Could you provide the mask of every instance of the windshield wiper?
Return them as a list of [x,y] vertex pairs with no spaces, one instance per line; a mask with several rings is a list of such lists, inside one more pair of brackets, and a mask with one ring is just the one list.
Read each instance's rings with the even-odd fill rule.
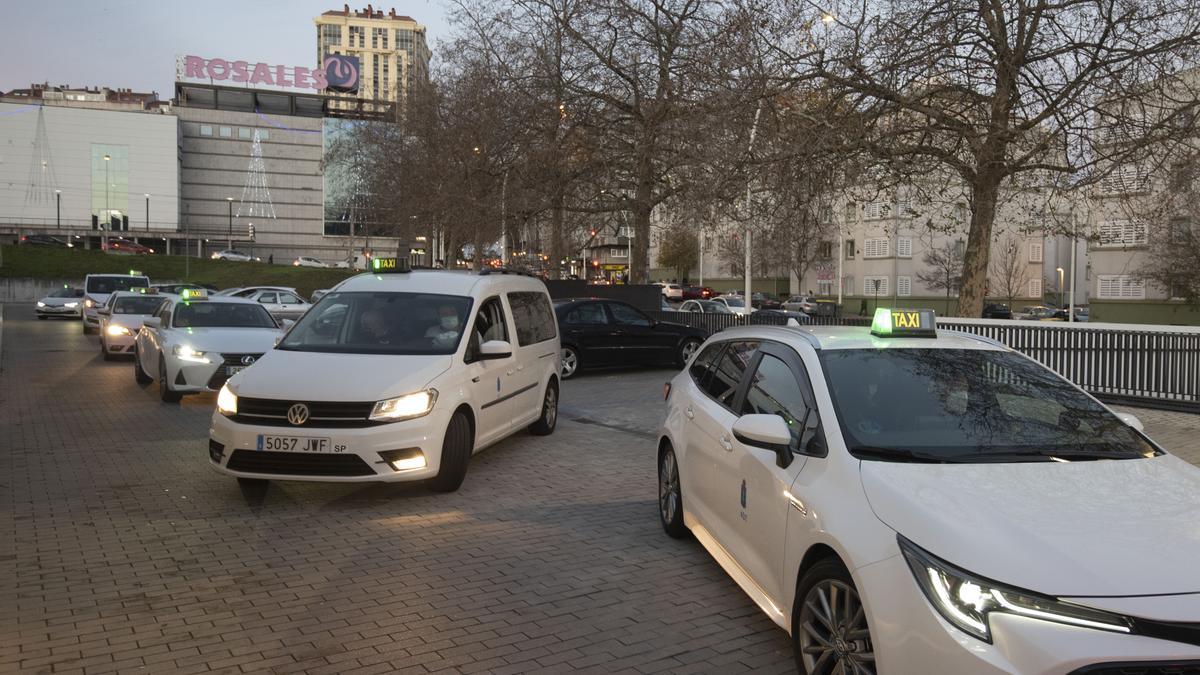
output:
[[849,449],[852,455],[861,459],[867,459],[898,462],[923,463],[961,463],[961,459],[957,457],[919,453],[909,449],[897,448],[888,448],[869,446],[856,446]]
[[1146,457],[1141,453],[1129,450],[1111,451],[1089,450],[1070,450],[1030,449],[1021,451],[981,453],[976,457],[976,461],[983,462],[1017,462],[1054,461],[1071,462],[1075,461],[1116,460],[1134,459]]

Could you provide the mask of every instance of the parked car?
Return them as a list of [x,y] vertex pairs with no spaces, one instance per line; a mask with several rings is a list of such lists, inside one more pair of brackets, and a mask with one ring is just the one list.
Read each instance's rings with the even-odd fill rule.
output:
[[704,286],[683,286],[682,298],[685,300],[694,299],[709,299],[716,295],[715,290],[710,287]]
[[818,306],[816,297],[806,295],[793,295],[782,303],[782,309],[789,311],[811,314],[816,312]]
[[568,379],[584,368],[639,365],[682,367],[708,335],[701,329],[674,323],[655,321],[633,306],[616,300],[588,298],[556,301],[555,307],[562,347],[562,378]]
[[154,284],[150,287],[159,293],[172,294],[178,295],[184,290],[208,290],[203,285],[191,283],[177,283],[173,284]]
[[300,256],[293,261],[293,266],[302,267],[327,268],[331,267],[331,265],[312,257]]
[[660,297],[660,311],[669,312],[675,312],[679,311],[676,307],[671,305],[666,299],[665,297]]
[[40,234],[21,235],[19,242],[22,245],[45,246],[49,247],[68,248],[74,247],[72,243],[50,235]]
[[293,290],[267,289],[253,289],[240,291],[232,296],[253,300],[264,306],[272,316],[278,320],[297,319],[307,311],[311,304],[304,300]]
[[1066,319],[1065,311],[1060,317],[1057,313],[1060,311],[1055,308],[1044,306],[1029,306],[1024,308],[1017,318],[1023,320],[1053,321]]
[[809,315],[802,312],[791,311],[779,309],[763,309],[755,312],[750,316],[749,323],[753,324],[776,325],[790,325],[793,321],[798,325],[805,325],[811,323],[812,319]]
[[781,309],[783,304],[772,298],[768,295],[760,292],[752,293],[751,300],[751,307],[756,310],[763,309]]
[[213,253],[210,259],[217,260],[225,260],[245,262],[253,261],[254,260],[253,256],[241,251],[229,249]]
[[732,314],[728,306],[723,303],[710,300],[688,300],[681,304],[679,308],[679,312],[719,314]]
[[711,299],[715,302],[725,304],[731,313],[742,315],[747,315],[751,314],[753,310],[746,306],[744,297],[734,294],[727,294]]
[[989,303],[984,306],[982,313],[982,318],[1001,319],[1013,319],[1013,314],[1009,306],[1003,303]]
[[658,284],[662,289],[662,296],[669,300],[682,300],[684,292],[683,287],[678,284],[667,284]]
[[138,255],[151,254],[155,252],[153,248],[148,247],[127,239],[119,238],[110,238],[106,244],[102,244],[101,249],[109,253]]
[[310,304],[316,304],[323,297],[328,294],[330,289],[317,289],[319,290],[314,290],[310,297]]
[[1076,322],[1090,322],[1090,308],[1085,306],[1076,306],[1074,320]]

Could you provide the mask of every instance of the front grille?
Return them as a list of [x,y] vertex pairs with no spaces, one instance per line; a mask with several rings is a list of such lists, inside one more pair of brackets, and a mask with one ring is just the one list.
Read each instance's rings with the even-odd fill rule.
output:
[[232,366],[239,367],[247,367],[242,363],[242,359],[247,356],[253,357],[256,361],[264,355],[260,353],[240,353],[238,354],[222,354],[223,358],[222,362],[214,372],[207,384],[208,389],[218,390],[225,384],[229,377],[226,373],[226,367]]
[[316,476],[365,476],[376,475],[375,471],[355,454],[333,454],[299,453],[244,450],[234,450],[227,466],[229,470],[261,474]]
[[213,462],[220,463],[224,455],[225,446],[222,444],[210,438],[209,441],[209,448],[210,458]]
[[238,397],[238,414],[232,418],[239,423],[272,426],[293,427],[287,418],[288,409],[296,403],[303,403],[309,407],[309,420],[300,428],[347,428],[371,426],[379,423],[369,421],[368,417],[375,406],[374,402],[323,402],[244,398]]
[[1166,661],[1162,662],[1135,662],[1100,664],[1089,665],[1073,671],[1070,675],[1200,675],[1200,661]]

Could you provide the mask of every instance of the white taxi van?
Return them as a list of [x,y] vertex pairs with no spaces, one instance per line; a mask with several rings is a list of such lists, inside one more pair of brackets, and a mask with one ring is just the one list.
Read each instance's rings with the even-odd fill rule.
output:
[[1088,394],[1036,362],[987,338],[937,329],[932,311],[879,309],[872,327],[748,327],[726,330],[709,340],[667,389],[668,411],[658,446],[660,521],[671,537],[691,532],[765,613],[792,636],[797,667],[801,673],[1001,673],[1046,674],[1186,673],[1200,669],[1200,470],[1161,449],[1145,435],[1136,417],[1114,413]]
[[435,490],[452,491],[461,486],[472,454],[524,428],[541,435],[552,433],[557,419],[560,342],[547,287],[538,278],[507,271],[465,272],[409,269],[405,258],[376,258],[371,262],[374,271],[344,280],[319,300],[251,370],[233,376],[220,393],[210,429],[211,466],[242,481],[285,480],[350,481],[428,481]]
[[90,274],[85,277],[82,320],[84,335],[99,330],[100,322],[99,309],[103,307],[107,302],[111,293],[119,291],[128,291],[132,289],[146,288],[150,286],[150,279],[136,270],[130,270],[128,274]]

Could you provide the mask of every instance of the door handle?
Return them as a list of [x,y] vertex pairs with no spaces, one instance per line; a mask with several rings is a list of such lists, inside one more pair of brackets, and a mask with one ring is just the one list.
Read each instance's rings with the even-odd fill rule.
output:
[[506,371],[506,374],[510,376],[513,375],[514,371],[511,369],[510,369]]
[[480,381],[480,377],[478,376],[474,376],[476,377],[471,378],[472,383],[477,383]]
[[518,372],[523,371],[523,365],[518,365],[516,369]]
[[724,450],[728,451],[732,451],[733,447],[731,440],[728,436],[723,436],[719,439],[720,443]]
[[692,407],[688,406],[684,411],[684,415],[689,419],[694,419],[694,412]]

